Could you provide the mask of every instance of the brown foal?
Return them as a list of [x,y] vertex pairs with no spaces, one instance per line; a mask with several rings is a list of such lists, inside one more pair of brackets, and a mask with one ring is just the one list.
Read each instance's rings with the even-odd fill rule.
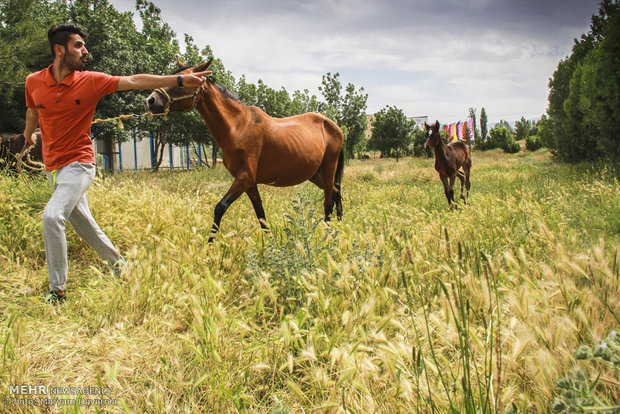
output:
[[[444,191],[450,207],[456,206],[454,198],[454,185],[457,175],[461,183],[460,196],[466,204],[469,196],[470,184],[471,154],[469,147],[462,142],[458,141],[446,145],[439,133],[439,122],[437,121],[432,125],[424,124],[425,129],[428,137],[425,146],[427,148],[433,148],[435,155],[435,170],[438,172],[444,187]],[[467,196],[464,196],[464,187],[467,191]],[[462,167],[463,171],[459,171]]]

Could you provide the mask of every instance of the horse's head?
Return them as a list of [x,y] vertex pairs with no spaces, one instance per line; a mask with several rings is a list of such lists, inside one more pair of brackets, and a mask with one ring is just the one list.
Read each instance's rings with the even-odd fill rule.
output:
[[[146,112],[156,114],[168,112],[178,112],[189,111],[195,108],[200,94],[203,87],[184,87],[174,86],[172,87],[155,89],[145,100]],[[181,61],[177,59],[179,69],[173,73],[180,75],[196,72],[201,72],[206,70],[210,64],[212,59],[205,63],[194,67],[185,66]]]
[[441,137],[439,133],[439,123],[437,120],[434,124],[429,126],[425,121],[424,125],[427,135],[427,139],[425,145],[425,150],[430,148],[434,149],[438,144]]

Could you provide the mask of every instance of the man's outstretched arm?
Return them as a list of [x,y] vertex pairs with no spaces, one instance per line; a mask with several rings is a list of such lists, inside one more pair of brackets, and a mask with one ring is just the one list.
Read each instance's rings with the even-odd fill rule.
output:
[[182,79],[183,86],[200,86],[205,80],[207,75],[211,74],[213,71],[204,71],[186,74],[164,75],[139,74],[127,76],[122,76],[118,85],[117,91],[128,90],[137,90],[152,89],[168,87],[177,85],[177,77],[180,75]]

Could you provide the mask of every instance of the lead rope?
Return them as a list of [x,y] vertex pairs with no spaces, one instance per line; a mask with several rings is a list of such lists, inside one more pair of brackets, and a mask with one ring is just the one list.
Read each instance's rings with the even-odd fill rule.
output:
[[[23,148],[18,154],[14,155],[16,162],[16,169],[20,177],[24,182],[30,191],[34,193],[34,191],[26,177],[23,170],[23,166],[26,165],[30,171],[42,171],[46,168],[44,164],[33,160],[30,157],[30,152],[34,146],[29,144],[26,140]],[[118,126],[122,131],[124,128],[122,121],[123,120],[144,117],[150,118],[160,116],[166,117],[168,113],[168,108],[166,108],[164,112],[155,114],[151,113],[143,114],[125,114],[110,118],[100,119],[96,119],[90,124],[96,124],[100,123],[118,121]],[[24,164],[23,158],[26,157],[26,159],[30,165]],[[40,132],[36,132],[36,133],[40,138]]]

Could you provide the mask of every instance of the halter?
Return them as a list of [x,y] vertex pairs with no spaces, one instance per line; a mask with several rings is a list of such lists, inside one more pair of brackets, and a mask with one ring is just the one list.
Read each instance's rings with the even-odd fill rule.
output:
[[161,88],[155,89],[154,92],[158,93],[167,99],[167,101],[164,107],[164,113],[168,113],[170,107],[173,102],[181,101],[192,98],[193,99],[191,108],[183,112],[189,112],[196,108],[199,96],[203,93],[207,93],[207,91],[203,84],[191,94],[185,95],[178,97],[172,97],[167,93],[165,89]]

